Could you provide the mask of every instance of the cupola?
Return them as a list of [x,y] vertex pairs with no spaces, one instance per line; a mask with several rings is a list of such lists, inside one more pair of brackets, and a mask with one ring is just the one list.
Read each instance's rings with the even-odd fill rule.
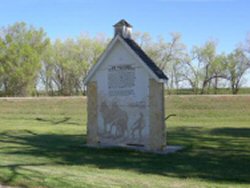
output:
[[124,38],[127,39],[131,39],[132,35],[131,37],[132,33],[132,25],[131,25],[125,20],[123,19],[121,20],[114,25],[114,36],[119,35]]

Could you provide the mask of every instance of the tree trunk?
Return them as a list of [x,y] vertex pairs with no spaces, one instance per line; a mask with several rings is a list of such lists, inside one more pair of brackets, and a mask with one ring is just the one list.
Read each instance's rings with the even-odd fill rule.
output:
[[218,84],[218,79],[217,74],[215,78],[214,89],[214,94],[217,94]]

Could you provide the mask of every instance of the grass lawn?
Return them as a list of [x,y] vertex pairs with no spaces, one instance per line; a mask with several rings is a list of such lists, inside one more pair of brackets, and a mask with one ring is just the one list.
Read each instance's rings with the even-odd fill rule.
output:
[[166,100],[166,114],[175,113],[177,117],[171,117],[167,123],[168,131],[167,135],[168,145],[183,145],[185,149],[177,153],[166,155],[161,155],[132,151],[124,149],[97,149],[82,147],[86,140],[86,99],[81,97],[71,98],[32,99],[18,100],[0,100],[0,184],[4,184],[25,187],[49,187],[53,188],[84,187],[181,187],[250,187],[250,96],[168,96]]

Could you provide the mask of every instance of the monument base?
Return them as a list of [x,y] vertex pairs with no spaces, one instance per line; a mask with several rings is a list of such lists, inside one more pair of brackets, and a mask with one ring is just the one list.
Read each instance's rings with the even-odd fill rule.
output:
[[103,144],[96,144],[94,145],[90,144],[86,144],[82,147],[99,148],[104,148],[102,149],[109,148],[121,148],[133,150],[143,152],[153,153],[160,154],[167,154],[174,153],[183,149],[183,147],[182,146],[174,145],[169,145],[164,147],[163,149],[159,150],[152,150],[147,148],[143,146],[126,145],[124,144],[117,145]]

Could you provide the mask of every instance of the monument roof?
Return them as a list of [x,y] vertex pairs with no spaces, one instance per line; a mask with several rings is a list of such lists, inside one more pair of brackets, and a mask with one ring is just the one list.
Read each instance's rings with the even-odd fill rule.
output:
[[95,73],[98,68],[107,55],[108,55],[117,41],[119,41],[128,49],[133,53],[139,58],[141,63],[143,64],[145,68],[149,70],[150,74],[157,80],[160,82],[164,82],[168,80],[168,78],[164,73],[154,62],[139,46],[133,39],[125,38],[119,35],[118,35],[113,38],[104,52],[100,57],[97,62],[90,70],[84,81],[84,84],[88,83],[89,81]]
[[131,39],[125,38],[122,37],[130,47],[142,60],[155,74],[159,79],[168,80],[168,78],[164,73],[154,62],[140,47],[135,41]]
[[128,27],[132,27],[132,25],[128,23],[125,19],[121,19],[121,20],[114,25],[113,24],[114,27],[119,26],[123,26],[123,25]]

